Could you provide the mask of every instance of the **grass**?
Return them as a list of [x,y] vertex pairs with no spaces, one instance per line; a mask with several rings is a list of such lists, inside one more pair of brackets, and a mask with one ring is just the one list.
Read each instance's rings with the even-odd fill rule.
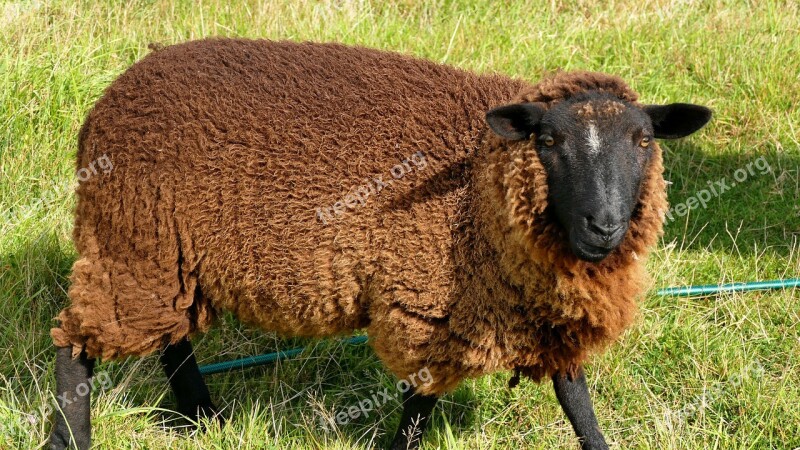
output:
[[[716,180],[734,181],[736,170],[763,156],[772,171],[755,173],[709,203],[669,222],[664,239],[649,264],[657,286],[797,277],[800,269],[800,13],[797,2],[619,0],[600,6],[584,1],[508,2],[449,0],[423,1],[250,2],[234,6],[219,0],[171,3],[166,1],[40,1],[0,2],[0,417],[0,448],[44,448],[50,421],[39,412],[54,394],[53,353],[48,331],[66,300],[67,277],[76,254],[70,240],[73,174],[77,132],[88,109],[115,77],[146,53],[149,42],[172,43],[214,35],[343,42],[399,51],[481,72],[497,71],[533,80],[556,68],[601,70],[623,76],[650,102],[692,101],[715,109],[715,122],[692,139],[667,144],[666,163],[671,203],[683,203]],[[600,423],[613,448],[727,449],[799,448],[800,438],[800,290],[725,295],[702,299],[646,297],[639,322],[607,353],[593,360],[588,372]],[[175,417],[162,410],[174,406],[155,358],[103,363],[97,370],[107,373],[114,384],[93,397],[96,448],[238,449],[243,448],[369,448],[386,444],[399,419],[397,404],[389,404],[346,425],[321,427],[333,414],[394,383],[369,348],[319,342],[297,358],[271,366],[209,377],[210,390],[231,418],[227,427],[197,433],[170,426]],[[424,448],[577,448],[573,434],[549,386],[524,382],[512,392],[505,387],[508,373],[467,381],[439,407]],[[225,316],[218,327],[195,343],[202,364],[300,344],[246,328]]]

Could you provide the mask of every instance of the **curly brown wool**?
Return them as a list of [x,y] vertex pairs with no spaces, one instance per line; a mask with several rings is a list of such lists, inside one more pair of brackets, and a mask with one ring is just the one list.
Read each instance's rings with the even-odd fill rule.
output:
[[[342,45],[221,39],[209,39],[159,49],[131,67],[111,85],[88,116],[79,136],[78,168],[106,154],[115,170],[89,179],[79,185],[74,238],[80,256],[73,268],[69,307],[62,311],[52,335],[56,345],[105,359],[147,354],[209,327],[218,311],[231,310],[244,322],[288,336],[331,336],[365,327],[378,357],[400,378],[428,367],[435,381],[419,388],[423,394],[440,394],[454,388],[464,378],[513,368],[536,380],[556,372],[571,372],[591,353],[612,342],[632,322],[645,280],[643,260],[661,231],[666,202],[660,151],[656,146],[636,211],[623,244],[601,263],[586,263],[572,255],[560,228],[548,211],[546,175],[531,141],[505,142],[488,132],[483,115],[493,107],[516,101],[558,102],[586,90],[601,89],[633,103],[638,96],[618,78],[589,72],[560,73],[535,85],[498,75],[480,75],[398,54]],[[353,204],[352,193],[382,177],[385,185],[371,191],[362,204]],[[422,154],[426,164],[392,172],[411,156]],[[327,217],[318,213],[332,204],[340,211]]]

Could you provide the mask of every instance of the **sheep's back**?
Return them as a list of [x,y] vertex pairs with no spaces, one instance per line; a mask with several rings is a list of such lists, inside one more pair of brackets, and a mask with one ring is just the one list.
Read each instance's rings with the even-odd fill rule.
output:
[[[75,235],[79,253],[99,255],[135,267],[141,279],[157,272],[172,280],[171,291],[188,289],[189,279],[195,276],[205,296],[244,319],[280,331],[296,334],[328,334],[362,326],[368,321],[363,303],[369,299],[371,279],[391,279],[392,274],[381,270],[386,255],[402,255],[432,236],[414,237],[421,230],[440,230],[441,226],[419,228],[415,223],[447,221],[450,202],[440,200],[466,182],[462,170],[467,154],[477,147],[486,110],[515,96],[522,83],[497,76],[477,76],[461,70],[392,53],[340,45],[220,39],[194,42],[160,49],[138,62],[113,83],[88,117],[81,135],[78,166],[82,168],[105,153],[115,166],[111,173],[80,185]],[[374,190],[363,205],[354,203],[349,194],[368,184]],[[425,165],[402,162],[421,152]],[[376,178],[392,183],[381,190]],[[436,251],[448,248],[445,241]]]

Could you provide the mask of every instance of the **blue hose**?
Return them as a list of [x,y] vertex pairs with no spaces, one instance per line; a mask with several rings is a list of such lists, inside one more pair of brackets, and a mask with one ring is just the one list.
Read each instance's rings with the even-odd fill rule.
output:
[[657,291],[657,295],[662,296],[702,296],[726,292],[742,292],[760,290],[776,289],[796,287],[800,287],[800,278],[792,278],[794,279],[777,280],[754,282],[748,282],[732,283],[717,285],[704,285],[681,287],[673,287],[661,289]]
[[[680,287],[671,287],[658,290],[656,294],[660,296],[702,296],[725,292],[744,292],[749,291],[800,287],[800,278],[791,279],[751,282],[732,283],[717,285],[703,285]],[[303,352],[305,348],[301,347],[234,360],[199,366],[200,373],[204,375],[214,374],[237,369],[242,369],[261,365],[296,356]],[[354,345],[363,343],[367,341],[367,336],[354,336],[341,342]]]
[[[303,352],[306,348],[302,347],[277,352],[248,357],[240,359],[220,362],[199,367],[200,373],[204,375],[213,374],[238,369],[242,369],[261,365],[296,356]],[[354,336],[341,342],[354,345],[363,343],[367,341],[367,336]]]

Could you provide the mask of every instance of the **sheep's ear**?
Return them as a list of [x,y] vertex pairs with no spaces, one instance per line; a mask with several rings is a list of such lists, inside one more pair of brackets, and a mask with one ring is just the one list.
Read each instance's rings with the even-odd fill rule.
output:
[[518,140],[527,139],[535,130],[546,110],[545,104],[540,103],[522,103],[503,106],[490,110],[486,115],[486,121],[492,130],[498,135],[504,138],[512,140]]
[[654,130],[655,138],[671,139],[675,139],[687,136],[697,131],[709,122],[712,116],[712,111],[708,108],[699,105],[680,103],[675,103],[667,105],[650,105],[644,106],[644,112],[648,114],[652,122]]

